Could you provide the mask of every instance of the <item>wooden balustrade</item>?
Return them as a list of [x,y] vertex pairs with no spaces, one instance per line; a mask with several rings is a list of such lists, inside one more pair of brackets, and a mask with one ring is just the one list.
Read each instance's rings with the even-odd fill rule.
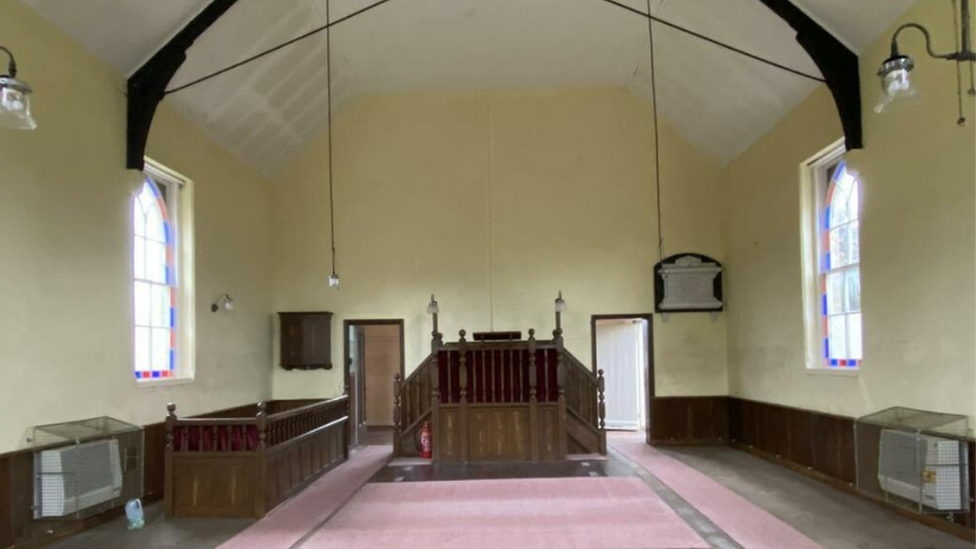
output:
[[427,421],[433,432],[435,460],[503,459],[505,455],[535,460],[562,459],[569,453],[605,452],[605,432],[600,420],[601,387],[598,378],[565,349],[561,329],[556,329],[553,340],[537,340],[532,329],[527,340],[467,340],[465,330],[460,330],[458,342],[445,342],[435,329],[430,354],[407,379],[394,378],[394,423],[396,430],[394,448],[396,455],[416,456],[419,431]]
[[318,476],[348,458],[349,435],[348,431],[349,405],[348,395],[333,399],[317,401],[277,401],[243,407],[239,410],[256,411],[252,417],[230,417],[226,411],[219,417],[178,418],[174,403],[167,406],[165,468],[165,509],[168,516],[259,517]]

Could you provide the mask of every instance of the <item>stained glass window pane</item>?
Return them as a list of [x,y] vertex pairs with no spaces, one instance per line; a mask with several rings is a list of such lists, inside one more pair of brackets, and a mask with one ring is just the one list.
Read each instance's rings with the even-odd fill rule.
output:
[[146,214],[146,234],[147,238],[160,242],[165,242],[163,224],[163,219],[157,206],[153,206]]
[[147,326],[150,324],[151,312],[151,293],[150,284],[144,282],[136,281],[135,284],[134,299],[135,305],[134,309],[135,313],[135,324],[139,326]]
[[157,327],[169,327],[169,288],[161,285],[152,285],[152,326]]
[[147,255],[146,268],[146,279],[162,284],[166,284],[166,249],[165,245],[154,241],[147,241],[147,246],[146,251]]
[[152,331],[152,370],[157,371],[165,371],[169,369],[170,329],[164,329],[154,328]]
[[850,256],[850,229],[851,225],[847,224],[834,229],[830,230],[830,240],[831,268],[838,268],[848,265],[852,262]]
[[849,225],[849,251],[848,256],[850,263],[859,263],[860,258],[859,225],[859,221],[855,221]]
[[146,264],[145,239],[139,236],[134,236],[133,261],[133,270],[135,278],[140,279],[146,279],[146,271],[145,266]]
[[144,183],[140,193],[138,196],[138,201],[144,214],[149,212],[155,205],[155,196],[148,182]]
[[143,327],[135,327],[135,370],[149,370],[151,365],[150,358],[151,356],[150,329]]
[[832,190],[829,203],[830,211],[829,227],[834,227],[852,220],[857,217],[857,210],[850,207],[857,202],[852,203],[851,198],[856,188],[856,180],[846,169],[846,165],[840,164],[832,179]]
[[833,315],[844,312],[844,272],[832,272],[827,275],[827,314]]
[[861,298],[859,268],[855,267],[848,270],[844,273],[845,287],[845,312],[856,312],[861,310]]
[[[133,211],[133,258],[134,288],[135,352],[134,365],[138,379],[148,379],[138,375],[140,371],[168,372],[173,370],[173,329],[171,325],[172,294],[175,290],[175,265],[168,263],[173,261],[175,254],[171,248],[176,246],[175,238],[167,242],[165,209],[160,200],[166,198],[165,187],[156,188],[155,183],[147,178],[134,202]],[[168,271],[173,271],[173,275],[167,278]]]
[[833,316],[828,318],[828,326],[830,358],[847,358],[848,351],[847,346],[847,330],[846,315]]

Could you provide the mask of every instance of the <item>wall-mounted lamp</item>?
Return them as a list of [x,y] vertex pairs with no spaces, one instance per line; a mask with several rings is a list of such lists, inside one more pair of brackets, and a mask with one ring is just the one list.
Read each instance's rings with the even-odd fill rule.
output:
[[223,294],[217,298],[215,302],[211,306],[211,311],[215,313],[222,309],[226,311],[232,311],[234,307],[234,302],[232,298],[227,294]]
[[[961,64],[967,61],[970,65],[970,88],[968,92],[970,96],[976,96],[976,85],[974,81],[973,62],[976,62],[976,55],[971,48],[969,0],[961,0],[961,20],[960,39],[957,43],[958,51],[942,54],[933,52],[930,33],[924,26],[916,23],[907,23],[899,27],[892,37],[890,57],[883,62],[878,73],[882,86],[882,93],[874,110],[879,114],[919,104],[921,98],[918,88],[913,84],[910,75],[915,66],[915,62],[911,57],[900,53],[897,40],[900,33],[908,29],[915,29],[923,34],[928,55],[934,58],[957,62],[957,78],[959,101],[959,118],[957,122],[961,127],[967,124],[963,109]],[[953,0],[953,15],[959,27],[955,6],[955,0]]]
[[30,96],[33,89],[25,82],[16,78],[17,74],[17,67],[15,59],[11,51],[4,46],[0,46],[0,51],[4,52],[9,59],[8,71],[6,74],[0,73],[0,126],[13,129],[28,130],[36,129],[37,125],[31,114]]

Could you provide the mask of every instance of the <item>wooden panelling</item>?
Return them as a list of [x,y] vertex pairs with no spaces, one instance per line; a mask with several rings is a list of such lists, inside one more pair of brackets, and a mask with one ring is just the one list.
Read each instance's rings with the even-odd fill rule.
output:
[[[302,406],[258,404],[256,417],[178,418],[172,405],[165,424],[167,435],[172,434],[173,443],[165,450],[165,508],[167,517],[262,517],[282,501],[338,462],[348,458],[349,397],[343,396],[334,399],[317,401]],[[283,410],[266,416],[265,409]]]
[[531,458],[528,408],[523,406],[471,406],[468,412],[470,416],[469,423],[469,459],[476,461],[501,461],[508,460],[525,461]]
[[789,462],[797,464],[849,484],[856,481],[854,431],[854,422],[852,418],[735,398],[729,398],[729,436],[734,443],[753,448]]
[[164,469],[166,434],[164,423],[155,423],[144,427],[144,495],[143,499],[144,503],[155,501],[163,498],[165,474]]
[[173,517],[242,517],[253,516],[259,475],[258,461],[253,454],[229,456],[218,452],[202,452],[183,455],[173,463]]
[[652,400],[652,406],[650,435],[652,444],[663,445],[698,444],[722,444],[729,440],[728,396],[706,396],[704,397],[657,397]]

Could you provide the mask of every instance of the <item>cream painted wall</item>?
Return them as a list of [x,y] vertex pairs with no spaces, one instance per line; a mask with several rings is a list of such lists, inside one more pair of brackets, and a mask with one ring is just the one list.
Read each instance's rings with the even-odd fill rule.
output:
[[[793,111],[755,145],[723,171],[726,249],[730,270],[728,280],[728,352],[731,395],[854,416],[896,405],[973,415],[976,402],[976,306],[976,242],[974,238],[976,175],[974,164],[976,111],[972,97],[965,100],[970,122],[967,128],[956,127],[954,64],[925,57],[921,38],[908,32],[901,42],[902,51],[917,56],[918,66],[913,75],[922,90],[925,102],[911,110],[878,116],[871,110],[880,91],[875,71],[887,54],[892,27],[862,53],[860,60],[866,148],[849,153],[849,165],[860,174],[862,183],[862,302],[864,313],[865,363],[856,377],[807,372],[804,365],[798,165],[843,136],[828,90],[822,88]],[[918,21],[931,28],[941,50],[951,47],[951,15],[947,3],[926,1],[918,2],[899,22]]]
[[[404,318],[407,371],[412,371],[429,351],[430,318],[424,311],[431,292],[436,293],[441,307],[441,330],[452,341],[461,327],[468,331],[536,329],[539,337],[548,337],[554,327],[553,298],[562,289],[570,307],[563,321],[567,347],[587,365],[590,361],[590,315],[653,311],[652,268],[657,259],[651,111],[622,89],[555,92],[417,93],[365,97],[347,106],[335,120],[336,229],[342,290],[330,291],[326,283],[330,268],[326,142],[323,136],[296,157],[275,183],[276,238],[275,310],[333,310],[334,370],[327,372],[287,372],[274,368],[275,397],[334,395],[342,392],[342,323],[343,319]],[[664,230],[667,254],[694,250],[723,259],[717,163],[699,153],[667,127],[662,128]],[[673,315],[669,323],[654,325],[658,367],[658,395],[727,394],[725,318],[713,323],[707,315]]]
[[[196,413],[266,398],[270,393],[272,215],[269,182],[224,151],[165,104],[158,113],[149,142],[149,156],[192,179],[195,183],[197,348],[196,379],[190,384],[138,389],[132,371],[130,199],[140,179],[138,174],[124,169],[125,135],[125,80],[19,2],[0,2],[0,36],[19,58],[20,76],[35,86],[34,107],[39,129],[34,132],[0,131],[0,355],[0,453],[20,446],[30,426],[107,415],[139,424],[162,421],[167,401],[177,402],[181,413]],[[208,304],[224,291],[234,296],[236,307],[231,314],[212,315]]]

